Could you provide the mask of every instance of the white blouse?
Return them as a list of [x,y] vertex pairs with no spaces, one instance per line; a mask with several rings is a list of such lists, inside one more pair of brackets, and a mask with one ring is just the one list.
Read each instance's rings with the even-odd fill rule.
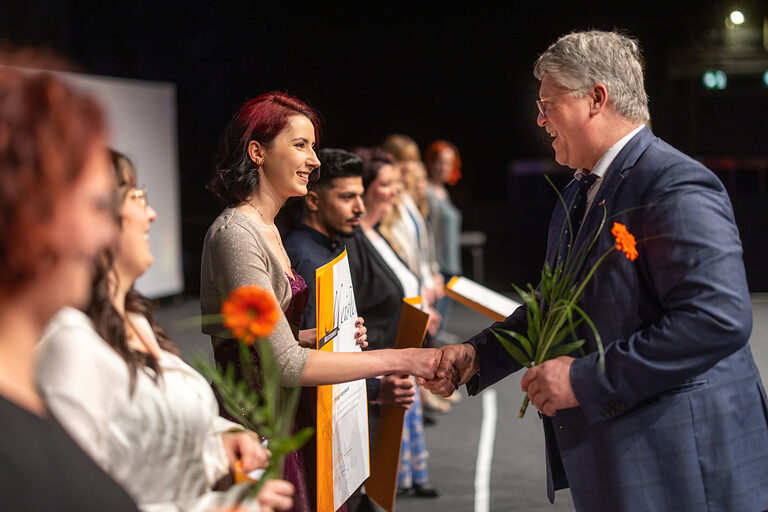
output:
[[146,318],[131,313],[130,319],[144,340],[155,345],[161,356],[158,361],[163,376],[155,383],[151,369],[137,371],[133,395],[129,390],[130,376],[127,365],[120,355],[99,336],[89,318],[77,309],[65,308],[57,314],[46,329],[39,347],[38,384],[52,413],[85,451],[130,494],[143,512],[202,511],[233,504],[240,489],[238,485],[226,492],[211,492],[212,486],[229,471],[221,434],[231,429],[242,427],[219,416],[217,403],[208,382],[201,375],[175,355],[161,350]]

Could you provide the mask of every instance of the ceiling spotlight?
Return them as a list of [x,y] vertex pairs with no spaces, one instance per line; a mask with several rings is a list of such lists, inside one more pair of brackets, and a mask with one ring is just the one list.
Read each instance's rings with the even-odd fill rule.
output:
[[744,15],[741,11],[735,10],[730,13],[729,18],[731,22],[735,25],[740,25],[744,23],[745,19]]

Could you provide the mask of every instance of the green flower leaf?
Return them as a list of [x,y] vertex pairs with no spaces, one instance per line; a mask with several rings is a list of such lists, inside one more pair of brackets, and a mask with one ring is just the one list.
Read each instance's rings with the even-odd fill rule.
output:
[[601,337],[596,327],[592,321],[586,313],[579,307],[574,305],[574,310],[581,315],[582,319],[587,323],[591,330],[595,339],[598,350],[601,369],[602,372],[605,372],[605,358],[604,349]]
[[270,441],[269,448],[273,454],[287,454],[299,449],[310,439],[314,432],[313,427],[307,427],[302,429],[292,436],[274,441]]
[[[498,333],[496,329],[492,329],[491,331],[510,355],[512,357],[520,364],[528,368],[531,368],[530,358],[527,358],[525,354],[517,347]],[[520,340],[520,338],[524,339],[530,346],[530,342],[518,333],[515,333],[511,331],[507,331],[516,339]]]
[[570,354],[581,347],[585,343],[585,339],[580,339],[580,340],[562,345],[556,347],[550,350],[547,355],[547,360],[556,358],[562,355],[566,355]]
[[530,339],[515,332],[507,329],[500,329],[495,329],[495,330],[517,340],[520,344],[530,362],[533,359],[534,353],[533,347]]

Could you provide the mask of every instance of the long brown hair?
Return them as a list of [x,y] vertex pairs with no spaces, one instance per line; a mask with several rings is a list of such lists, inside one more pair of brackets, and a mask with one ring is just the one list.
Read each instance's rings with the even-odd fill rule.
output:
[[[157,382],[161,375],[161,370],[153,354],[133,350],[128,345],[124,318],[115,308],[112,301],[112,293],[109,281],[115,257],[114,247],[103,252],[96,260],[92,289],[91,300],[85,311],[92,321],[98,334],[123,358],[128,366],[130,375],[130,394],[134,393],[137,370],[153,369],[153,379]],[[178,355],[178,351],[171,341],[166,330],[155,321],[152,302],[132,287],[125,298],[125,312],[143,315],[149,323],[161,349]],[[110,149],[117,185],[115,203],[115,213],[119,222],[119,211],[129,191],[136,186],[135,170],[129,159],[125,155]]]

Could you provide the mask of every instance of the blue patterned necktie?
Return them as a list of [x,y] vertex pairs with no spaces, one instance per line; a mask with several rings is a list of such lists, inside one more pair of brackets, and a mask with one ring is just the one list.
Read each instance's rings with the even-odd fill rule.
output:
[[576,237],[584,217],[586,209],[588,192],[597,179],[597,175],[591,173],[582,176],[577,185],[578,188],[571,204],[569,216],[574,236],[570,236],[570,228],[566,218],[564,229],[563,238],[561,243],[559,260],[564,260],[568,253],[571,243]]

